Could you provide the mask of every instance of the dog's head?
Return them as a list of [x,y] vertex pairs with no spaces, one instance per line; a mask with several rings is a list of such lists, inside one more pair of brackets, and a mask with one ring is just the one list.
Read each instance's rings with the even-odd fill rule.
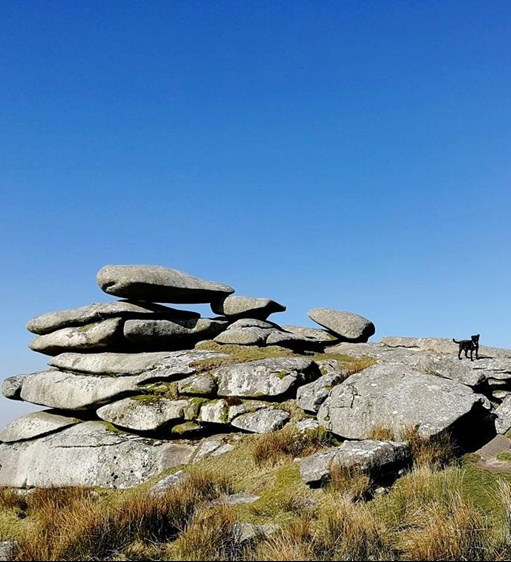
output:
[[474,343],[478,343],[479,341],[480,335],[478,334],[474,335],[472,335],[471,338]]

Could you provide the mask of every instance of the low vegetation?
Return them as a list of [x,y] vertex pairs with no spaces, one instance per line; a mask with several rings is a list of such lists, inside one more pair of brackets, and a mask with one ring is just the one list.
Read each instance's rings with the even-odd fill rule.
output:
[[[211,340],[198,343],[196,348],[202,350],[214,351],[223,354],[223,357],[215,357],[197,361],[191,364],[198,372],[207,372],[220,367],[232,364],[271,358],[290,357],[297,356],[292,350],[278,346],[267,346],[263,347],[257,346],[219,344]],[[354,374],[376,363],[375,359],[367,356],[357,357],[339,353],[311,353],[308,357],[312,360],[316,361],[329,360],[337,360],[346,370],[346,376]]]
[[[273,434],[245,437],[234,451],[221,456],[206,459],[192,467],[183,467],[189,478],[158,496],[149,492],[152,482],[133,490],[98,490],[78,488],[38,489],[21,492],[10,489],[0,489],[0,540],[18,540],[16,560],[406,560],[509,560],[511,553],[511,477],[506,474],[495,474],[479,470],[469,457],[456,460],[446,455],[447,439],[440,443],[410,435],[415,458],[414,466],[388,489],[369,496],[365,494],[372,484],[369,476],[355,470],[333,469],[330,483],[322,489],[309,489],[301,480],[296,458],[313,453],[331,444],[324,432],[301,433],[291,426]],[[225,501],[229,493],[246,492],[260,497],[255,503],[230,505]],[[245,531],[249,525],[251,530],[264,529],[263,533]]]
[[324,447],[333,444],[333,440],[331,435],[321,427],[306,431],[299,431],[296,426],[297,425],[289,424],[282,429],[269,434],[261,435],[254,445],[252,452],[252,456],[257,466],[265,463],[276,464],[292,460],[296,457],[301,457],[310,455]]

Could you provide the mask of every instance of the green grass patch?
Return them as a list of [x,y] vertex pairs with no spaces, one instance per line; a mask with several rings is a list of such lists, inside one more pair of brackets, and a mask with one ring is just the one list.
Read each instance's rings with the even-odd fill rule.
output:
[[210,371],[223,366],[240,363],[271,358],[290,357],[296,355],[293,351],[277,346],[265,346],[267,347],[235,345],[229,344],[223,345],[210,340],[201,342],[197,344],[196,349],[205,350],[226,354],[226,357],[219,357],[201,360],[191,363],[190,366],[196,369],[198,373]]

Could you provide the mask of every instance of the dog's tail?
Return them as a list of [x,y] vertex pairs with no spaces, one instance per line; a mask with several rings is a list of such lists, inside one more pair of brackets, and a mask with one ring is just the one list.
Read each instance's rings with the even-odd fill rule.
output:
[[453,337],[452,341],[459,344],[460,343],[462,342],[455,340]]

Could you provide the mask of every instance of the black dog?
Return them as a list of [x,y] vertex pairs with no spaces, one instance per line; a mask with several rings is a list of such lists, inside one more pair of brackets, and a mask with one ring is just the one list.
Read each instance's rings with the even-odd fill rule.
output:
[[475,351],[476,355],[476,359],[479,359],[478,355],[479,345],[479,341],[480,335],[479,334],[475,335],[472,335],[470,340],[462,340],[458,341],[453,338],[453,342],[459,344],[458,358],[461,359],[461,354],[463,350],[467,359],[469,350],[470,352],[470,358],[473,362],[473,352]]

